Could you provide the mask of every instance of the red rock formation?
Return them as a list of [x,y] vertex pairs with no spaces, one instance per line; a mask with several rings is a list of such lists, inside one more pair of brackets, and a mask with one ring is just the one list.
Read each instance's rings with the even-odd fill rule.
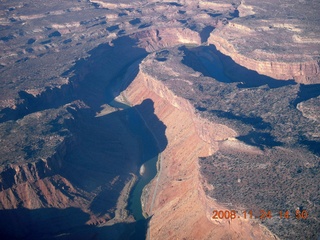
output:
[[82,206],[83,201],[80,197],[70,198],[71,194],[77,194],[78,192],[67,179],[58,174],[60,170],[62,162],[66,152],[66,145],[64,142],[52,157],[45,160],[40,160],[33,162],[22,164],[12,164],[1,170],[1,177],[0,181],[1,185],[0,198],[0,203],[1,209],[14,209],[20,207],[31,209],[41,208],[47,206],[61,208],[72,206]]
[[139,46],[145,48],[148,52],[152,52],[163,48],[172,47],[181,44],[186,44],[186,45],[190,44],[197,45],[201,44],[201,39],[198,33],[187,28],[160,28],[158,29],[146,30],[138,32],[131,36],[139,41]]
[[[320,83],[319,50],[320,50],[319,31],[317,20],[318,12],[314,9],[319,9],[319,1],[299,2],[280,2],[273,0],[266,2],[251,0],[240,1],[238,8],[239,14],[239,18],[232,19],[229,23],[212,32],[208,42],[215,45],[219,51],[226,55],[230,56],[235,62],[245,67],[271,77],[284,80],[293,79],[297,82],[307,84]],[[309,16],[306,18],[301,18],[301,16]]]
[[[273,235],[266,229],[255,222],[239,219],[230,222],[226,220],[220,221],[211,219],[213,209],[223,210],[224,208],[212,199],[208,198],[204,191],[205,183],[199,172],[198,157],[210,155],[218,149],[218,141],[229,137],[236,136],[236,132],[225,126],[207,122],[196,115],[192,106],[188,101],[177,96],[165,86],[165,84],[153,78],[140,70],[139,74],[125,92],[126,98],[133,104],[139,104],[144,99],[149,98],[153,100],[156,115],[166,126],[166,136],[168,140],[168,146],[161,155],[157,177],[144,189],[144,210],[151,218],[148,235],[149,239],[215,239],[230,238],[249,239],[253,235],[257,239],[274,239]],[[150,123],[149,128],[156,134],[157,130]]]
[[229,25],[212,33],[208,40],[208,43],[214,44],[219,51],[226,55],[231,57],[235,62],[249,69],[254,70],[261,74],[269,76],[273,78],[284,80],[294,79],[297,82],[307,84],[320,83],[320,71],[319,62],[311,57],[305,56],[308,59],[302,59],[302,55],[287,55],[275,52],[269,53],[259,49],[256,49],[250,52],[241,53],[237,47],[239,44],[228,39],[235,35],[242,37],[244,33],[239,31],[245,31],[245,34],[253,38],[256,38],[255,33],[246,30],[245,26],[242,28],[234,24],[229,24]]

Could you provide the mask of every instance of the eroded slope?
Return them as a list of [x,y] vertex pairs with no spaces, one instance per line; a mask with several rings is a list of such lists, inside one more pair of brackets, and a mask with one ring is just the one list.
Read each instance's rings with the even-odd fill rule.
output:
[[[169,144],[163,155],[159,177],[152,183],[157,190],[156,198],[150,185],[146,193],[150,202],[146,206],[146,210],[153,213],[150,225],[150,233],[155,239],[160,235],[174,238],[180,233],[177,229],[183,228],[186,236],[207,238],[214,233],[197,231],[196,222],[207,223],[200,217],[205,211],[208,218],[213,209],[236,209],[240,212],[252,210],[255,217],[260,218],[260,209],[273,212],[273,218],[265,221],[257,220],[249,220],[250,224],[261,223],[271,228],[278,237],[285,239],[306,237],[311,239],[317,236],[319,212],[318,196],[319,176],[319,153],[315,145],[319,144],[317,134],[320,124],[312,118],[301,115],[302,105],[306,116],[308,107],[313,103],[316,99],[301,103],[296,107],[295,100],[299,99],[299,86],[291,84],[270,89],[267,85],[256,87],[243,87],[241,83],[223,83],[209,77],[205,77],[182,64],[191,60],[185,56],[186,48],[160,51],[145,59],[140,66],[141,71],[126,92],[128,99],[138,103],[145,97],[152,98],[155,103],[156,113],[168,127],[166,134]],[[204,156],[212,154],[212,156],[199,160],[201,174],[194,169],[191,158],[195,156]],[[306,210],[310,213],[307,220],[295,219],[295,212],[297,208],[301,211]],[[206,193],[223,205],[215,205],[200,192],[207,186]],[[290,211],[291,219],[279,220],[279,211]],[[240,230],[235,221],[231,227],[242,233],[241,237],[245,238],[244,229]],[[203,174],[206,184],[202,183],[194,177]],[[196,56],[202,54],[198,49],[190,49]],[[198,69],[205,69],[200,62],[192,62],[198,65]],[[170,225],[163,223],[163,216],[170,221]],[[228,130],[223,125],[231,126],[236,132]],[[181,227],[189,223],[189,216],[192,224],[187,228]],[[203,119],[193,111],[195,107]],[[200,184],[195,194],[195,187],[188,188]],[[214,229],[216,233],[225,230]],[[227,235],[234,236],[231,230]],[[176,118],[179,123],[175,125]],[[202,202],[198,206],[197,201]],[[187,204],[192,203],[192,207]]]
[[[127,127],[130,112],[138,110],[155,138],[166,139],[168,145],[158,144],[162,152],[158,176],[145,190],[143,200],[145,213],[151,216],[148,233],[149,239],[198,238],[264,239],[277,237],[298,238],[307,230],[309,238],[316,236],[319,222],[319,205],[316,194],[319,176],[319,124],[317,116],[319,85],[305,86],[289,82],[273,88],[260,83],[255,88],[246,84],[246,71],[234,83],[208,77],[213,70],[197,58],[203,57],[215,62],[217,57],[211,47],[188,49],[181,45],[194,46],[209,42],[242,65],[273,77],[284,79],[294,78],[298,82],[319,83],[319,43],[317,39],[317,16],[311,14],[318,4],[314,2],[285,3],[274,13],[272,4],[253,1],[191,1],[160,2],[91,0],[76,3],[35,1],[23,3],[4,1],[1,7],[1,108],[1,134],[2,150],[1,197],[2,219],[11,219],[0,224],[11,237],[39,237],[45,235],[63,237],[67,233],[75,239],[97,237],[130,238],[135,228],[134,220],[125,209],[128,191],[138,170],[139,144]],[[293,211],[297,206],[311,211],[310,219],[303,222],[292,220],[280,224],[276,219],[264,222],[274,233],[268,231],[259,220],[212,221],[212,209],[227,209],[272,208],[276,211],[286,207]],[[134,106],[127,110],[118,111],[106,104],[129,86],[124,95]],[[102,228],[91,228],[79,231],[84,225],[103,223],[109,225]],[[300,189],[284,200],[281,191],[289,195],[288,189],[283,189],[286,183],[292,189]],[[311,18],[303,19],[296,16],[306,10]],[[28,221],[31,225],[20,232],[14,231]],[[147,98],[152,99],[154,107],[148,108],[144,103]],[[310,185],[309,189],[302,188],[305,178]],[[221,66],[224,72],[230,71],[224,62]],[[243,178],[243,169],[253,170]],[[261,192],[272,192],[261,199]],[[241,200],[229,196],[233,191]],[[233,168],[239,175],[235,182]],[[218,190],[228,186],[223,195]],[[164,133],[161,120],[167,126]],[[53,226],[46,230],[42,224]],[[239,179],[244,189],[238,188]],[[216,168],[222,169],[214,175]]]
[[319,17],[316,10],[319,9],[319,1],[309,1],[274,1],[263,2],[259,1],[247,0],[241,2],[238,8],[240,17],[235,19],[223,28],[218,29],[212,33],[208,42],[214,44],[222,52],[227,55],[232,57],[236,62],[248,68],[269,76],[280,79],[293,79],[298,82],[308,84],[320,82],[319,72],[319,36],[320,32],[319,25]]

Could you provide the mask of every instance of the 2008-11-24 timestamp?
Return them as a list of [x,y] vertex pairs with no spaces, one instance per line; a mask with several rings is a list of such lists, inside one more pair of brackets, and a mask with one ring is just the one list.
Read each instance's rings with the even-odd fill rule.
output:
[[260,215],[258,216],[254,216],[252,210],[239,212],[235,210],[213,210],[212,220],[213,219],[230,219],[232,220],[237,218],[252,219],[262,219],[260,220],[270,219],[274,217],[277,217],[281,219],[287,219],[294,218],[299,220],[303,220],[308,218],[308,212],[305,210],[301,210],[297,209],[293,215],[289,210],[282,211],[282,210],[279,211],[275,214],[269,210],[268,211],[262,210],[260,210]]

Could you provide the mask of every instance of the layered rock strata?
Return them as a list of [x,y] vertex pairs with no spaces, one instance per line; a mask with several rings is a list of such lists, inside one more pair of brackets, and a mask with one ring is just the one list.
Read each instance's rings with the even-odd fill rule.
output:
[[[274,235],[265,228],[256,223],[241,219],[233,221],[221,220],[215,220],[211,218],[213,209],[226,209],[207,196],[204,191],[206,181],[200,176],[198,161],[198,157],[211,155],[218,150],[218,142],[237,135],[235,131],[223,125],[211,123],[199,117],[190,103],[186,100],[176,95],[168,88],[167,83],[156,79],[144,71],[148,65],[142,64],[138,75],[125,92],[126,97],[132,104],[138,104],[145,98],[151,99],[154,103],[155,113],[167,127],[166,135],[169,144],[160,157],[157,177],[144,190],[143,204],[145,213],[152,217],[149,224],[148,239],[173,239],[178,238],[193,239],[232,238],[249,239],[253,236],[257,239],[275,239]],[[156,137],[157,135],[157,128],[147,121],[149,127]]]
[[[293,4],[286,1],[280,5],[277,11],[272,10],[269,3],[262,3],[249,0],[250,1],[242,1],[238,9],[241,18],[234,19],[225,26],[214,31],[209,38],[208,42],[215,45],[219,51],[229,56],[237,63],[245,67],[274,78],[283,80],[294,79],[297,83],[309,84],[320,83],[320,73],[319,61],[320,43],[318,37],[320,31],[315,19],[317,17],[315,11],[319,6],[317,1],[311,1],[307,4],[303,2]],[[301,11],[306,12],[306,15],[311,15],[313,20],[303,19],[299,19]],[[285,16],[290,15],[290,20]],[[275,0],[274,4],[278,4]]]
[[[126,93],[127,98],[136,106],[148,98],[152,99],[156,114],[167,126],[166,134],[169,144],[161,156],[158,176],[144,191],[144,210],[147,215],[152,216],[148,235],[150,239],[159,238],[232,238],[239,237],[244,239],[273,237],[266,229],[253,222],[241,220],[232,222],[211,220],[212,209],[226,209],[208,197],[203,191],[215,188],[199,175],[198,157],[218,154],[218,147],[237,149],[252,154],[260,155],[262,150],[234,139],[240,131],[247,135],[254,127],[269,128],[275,119],[281,123],[273,126],[272,134],[287,144],[300,141],[314,144],[317,152],[319,134],[316,130],[318,98],[298,103],[297,108],[305,118],[295,113],[288,102],[305,99],[296,100],[297,86],[276,91],[261,87],[256,95],[248,90],[239,90],[232,84],[228,87],[211,83],[212,79],[202,78],[202,74],[184,69],[178,73],[174,68],[182,68],[170,61],[170,65],[160,65],[170,59],[168,48],[178,45],[198,45],[206,42],[210,31],[215,28],[208,41],[240,64],[264,74],[281,79],[294,79],[300,83],[319,83],[319,19],[315,10],[319,9],[317,1],[282,1],[275,11],[278,1],[264,2],[251,0],[243,1],[186,1],[162,2],[93,0],[89,1],[79,1],[77,7],[72,3],[23,1],[23,3],[4,1],[1,7],[1,31],[0,42],[2,53],[0,57],[1,85],[0,107],[1,127],[2,164],[0,186],[1,219],[12,219],[1,225],[10,230],[11,222],[18,229],[31,218],[40,220],[29,224],[35,228],[24,228],[21,234],[10,237],[24,237],[38,229],[37,234],[30,237],[43,236],[42,225],[52,225],[50,221],[62,222],[60,226],[53,225],[51,235],[58,234],[70,227],[101,223],[109,220],[110,225],[123,221],[133,221],[124,208],[126,201],[117,200],[121,191],[127,200],[126,190],[132,184],[133,178],[130,172],[137,171],[135,159],[140,156],[132,154],[138,145],[131,135],[125,132],[126,111],[118,111],[106,106],[105,89],[110,90],[112,84],[121,85],[121,91],[134,79]],[[220,120],[218,125],[210,114],[215,111],[229,113],[236,118],[264,122],[251,126],[238,123],[233,126],[237,133]],[[123,83],[120,75],[129,64],[133,69],[147,53],[156,51],[153,60],[147,59],[138,69],[126,76],[129,82]],[[139,105],[143,117],[157,139],[159,130],[153,120],[158,118]],[[271,95],[278,96],[272,99],[270,108],[262,109],[262,115],[253,107],[257,105],[264,106],[265,99],[269,100]],[[212,117],[211,121],[199,117],[194,110],[195,101],[207,119]],[[276,116],[283,109],[291,113],[279,120]],[[192,77],[202,80],[197,82],[180,75],[184,71]],[[151,74],[149,70],[161,66],[159,74]],[[69,221],[70,216],[80,220],[74,224]],[[278,144],[270,134],[260,136],[270,137],[272,143]],[[290,96],[284,99],[281,94],[287,90]],[[310,171],[316,175],[317,168],[315,163]],[[47,219],[47,215],[58,216],[57,220]],[[204,88],[211,89],[211,94],[201,92]],[[205,111],[209,105],[214,106],[210,113]],[[82,99],[77,103],[69,104],[76,99]],[[245,99],[258,100],[253,104]],[[60,118],[54,117],[57,108]],[[108,41],[110,45],[97,46]],[[19,214],[27,217],[20,221]],[[188,94],[177,94],[178,90]],[[286,118],[293,119],[289,124]]]

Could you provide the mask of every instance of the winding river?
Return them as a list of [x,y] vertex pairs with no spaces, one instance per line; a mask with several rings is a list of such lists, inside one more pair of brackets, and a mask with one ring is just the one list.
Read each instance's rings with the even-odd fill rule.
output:
[[[141,196],[143,188],[155,177],[157,173],[157,169],[158,151],[156,142],[153,137],[148,128],[146,127],[144,122],[137,110],[132,111],[128,111],[127,118],[127,122],[129,130],[134,134],[138,141],[141,149],[142,155],[140,161],[141,166],[143,165],[144,170],[143,171],[139,177],[137,182],[133,188],[130,194],[129,201],[128,210],[132,213],[136,220],[140,220],[144,219],[142,212],[141,201]],[[129,109],[131,107],[128,105],[114,100],[109,103],[109,105],[115,108],[125,109]]]
[[145,124],[144,120],[142,118],[136,109],[133,108],[126,104],[114,100],[108,103],[108,104],[114,108],[132,110],[127,112],[126,119],[127,117],[127,126],[129,131],[135,136],[139,143],[141,153],[141,158],[139,162],[140,166],[140,173],[138,179],[129,196],[127,210],[133,215],[137,222],[136,224],[134,236],[132,236],[132,239],[145,239],[147,232],[147,222],[143,214],[141,202],[141,198],[143,189],[157,174],[157,161],[160,155],[157,146],[157,144],[152,134]]
[[[109,101],[108,105],[118,109],[126,110],[126,121],[128,129],[135,137],[139,143],[141,155],[138,162],[140,169],[140,174],[136,173],[138,175],[138,179],[129,196],[127,209],[134,217],[136,221],[135,231],[131,239],[142,239],[146,238],[147,230],[147,224],[148,220],[144,218],[141,203],[141,196],[144,188],[157,174],[157,162],[160,156],[157,142],[138,111],[135,106],[131,106],[126,100],[123,94],[121,102],[115,100]],[[244,68],[236,64],[230,59],[219,52],[212,46],[208,47],[200,47],[200,51],[193,52],[186,48],[183,49],[185,54],[184,60],[182,62],[189,65],[189,57],[195,56],[198,61],[196,66],[189,66],[198,71],[197,66],[201,65],[208,71],[203,74],[212,77],[221,82],[228,83],[238,82],[238,88],[247,87],[255,87],[267,84],[271,89],[294,83],[290,81],[284,82],[275,80]],[[128,84],[128,79],[124,76],[130,71],[134,71],[134,65],[141,60],[137,60],[129,66],[128,64],[120,76],[112,81],[113,91],[110,87],[109,97],[114,94],[117,95],[124,89],[123,85]],[[242,82],[234,75],[230,74],[230,65],[232,70],[236,69],[238,74],[240,74]],[[207,57],[206,53],[209,49],[211,56]],[[121,89],[116,91],[113,89]]]

